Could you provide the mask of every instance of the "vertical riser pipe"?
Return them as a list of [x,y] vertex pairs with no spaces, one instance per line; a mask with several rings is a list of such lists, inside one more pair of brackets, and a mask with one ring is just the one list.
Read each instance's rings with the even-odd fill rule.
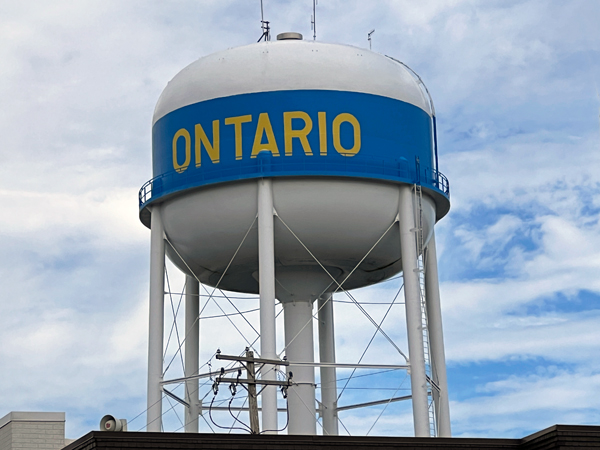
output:
[[303,362],[314,363],[312,312],[312,301],[297,301],[295,302],[287,302],[283,304],[284,312],[286,355],[289,362],[288,371],[293,373],[293,382],[300,385],[288,388],[289,425],[287,434],[310,435],[316,435],[316,418],[314,376],[314,366],[298,366],[292,363],[297,362]]

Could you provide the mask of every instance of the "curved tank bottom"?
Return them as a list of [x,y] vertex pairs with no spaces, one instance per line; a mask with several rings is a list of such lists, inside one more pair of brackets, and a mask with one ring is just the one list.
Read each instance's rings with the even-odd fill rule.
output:
[[[386,234],[344,284],[346,290],[374,284],[397,274],[402,270],[398,223],[399,185],[380,181],[332,178],[272,178],[274,207],[277,215],[274,220],[277,298],[283,301],[315,299],[324,290],[334,291],[335,284],[308,252],[306,247],[338,282],[344,280],[377,241]],[[162,204],[161,213],[167,237],[176,251],[166,245],[169,258],[183,271],[190,274],[190,268],[202,283],[232,291],[258,293],[257,181],[253,180],[207,187],[168,199]],[[436,219],[435,202],[424,193],[422,202],[423,214],[424,244],[430,239]],[[305,285],[310,279],[314,281],[311,286]],[[236,257],[231,260],[243,240]]]

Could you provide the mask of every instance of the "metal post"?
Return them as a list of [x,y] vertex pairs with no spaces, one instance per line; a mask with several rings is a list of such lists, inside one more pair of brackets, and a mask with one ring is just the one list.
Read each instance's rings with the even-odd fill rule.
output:
[[150,275],[149,322],[148,359],[147,431],[152,432],[161,431],[162,425],[162,393],[161,384],[163,373],[163,342],[164,320],[164,285],[165,253],[164,230],[161,214],[161,205],[154,205],[151,212],[151,242]]
[[[185,302],[185,359],[184,363],[185,377],[190,377],[198,374],[199,367],[199,282],[192,276],[186,275]],[[186,381],[186,391],[185,399],[189,406],[185,411],[185,424],[184,431],[190,433],[196,433],[200,430],[198,425],[200,409],[199,400],[198,379]]]
[[[336,371],[335,367],[320,367],[321,381],[321,406],[322,410],[321,415],[323,419],[323,433],[326,435],[338,435],[337,392]],[[333,314],[333,294],[325,294],[318,298],[319,345],[320,363],[331,363],[335,364],[336,360],[335,355],[334,325]]]
[[402,266],[403,270],[405,303],[410,366],[412,400],[415,437],[430,437],[430,431],[428,409],[428,398],[424,354],[422,317],[417,259],[416,233],[412,190],[410,186],[404,185],[399,188],[399,220]]
[[432,370],[432,375],[433,381],[437,384],[440,389],[439,394],[436,389],[432,389],[438,425],[438,437],[451,437],[451,431],[447,379],[441,310],[435,236],[433,233],[426,249],[426,267],[425,272],[426,294],[426,299]]
[[[260,306],[261,358],[274,360],[278,358],[276,351],[275,293],[275,269],[273,204],[272,181],[268,179],[258,179],[258,231],[259,253],[259,282]],[[265,434],[276,434],[278,429],[277,406],[277,386],[266,386],[261,394],[262,410],[262,428]],[[265,365],[261,372],[261,378],[267,380],[276,380],[276,366]]]
[[307,301],[288,301],[283,303],[284,313],[285,333],[286,355],[289,362],[288,371],[293,373],[292,382],[295,384],[288,389],[288,403],[290,422],[289,420],[288,435],[316,435],[316,418],[314,374],[314,366],[296,366],[293,362],[303,362],[314,363],[312,312],[312,301]]

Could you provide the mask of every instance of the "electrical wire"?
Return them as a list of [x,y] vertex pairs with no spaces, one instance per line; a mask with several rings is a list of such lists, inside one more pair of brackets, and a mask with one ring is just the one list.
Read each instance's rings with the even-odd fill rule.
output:
[[249,431],[249,427],[245,428],[236,427],[230,426],[232,427],[223,427],[216,423],[212,416],[212,410],[215,397],[216,399],[216,394],[211,401],[211,403],[209,407],[209,417],[212,423],[217,427],[221,429],[226,429],[231,431],[233,429],[237,429],[245,431]]

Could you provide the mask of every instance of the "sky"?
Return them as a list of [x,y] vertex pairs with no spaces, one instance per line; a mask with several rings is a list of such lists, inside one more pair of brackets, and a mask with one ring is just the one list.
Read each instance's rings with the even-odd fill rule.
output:
[[[600,420],[600,169],[600,3],[592,0],[447,0],[398,1],[320,0],[317,9],[317,40],[368,48],[367,33],[373,29],[372,50],[404,61],[422,77],[434,99],[437,114],[440,170],[450,179],[452,210],[436,227],[453,436],[472,437],[521,437],[555,424],[598,424]],[[138,220],[137,191],[151,176],[151,118],[156,101],[169,80],[186,65],[218,50],[254,43],[260,36],[260,0],[96,1],[6,0],[0,4],[0,312],[0,417],[12,411],[66,411],[66,436],[74,439],[98,427],[99,418],[108,413],[130,420],[130,431],[145,428],[149,249],[149,232]],[[344,425],[352,435],[412,435],[410,405],[399,403],[340,413]],[[373,334],[373,326],[340,294],[335,305],[338,362],[355,362]],[[294,30],[311,39],[312,0],[264,0],[265,19],[270,21],[273,34]],[[202,321],[201,363],[207,363],[218,346],[225,353],[240,353],[246,344],[234,331],[232,322],[253,340],[251,326],[239,318]],[[402,394],[409,386],[404,372],[354,378],[340,403],[348,404]],[[396,294],[401,282],[397,279],[354,293],[378,322]],[[406,349],[402,305],[395,305],[382,327]],[[402,363],[379,336],[369,348],[363,361],[396,364]],[[165,401],[165,431],[180,429],[177,415],[183,411]],[[173,334],[167,354],[175,377],[180,367]],[[181,292],[181,275],[170,265],[171,292]],[[253,298],[232,301],[242,310],[252,310],[258,304]],[[167,316],[178,307],[179,295],[167,300]],[[222,315],[214,302],[204,311],[208,315]],[[258,324],[257,312],[250,312],[248,320]],[[232,312],[232,303],[221,302],[226,312]]]

